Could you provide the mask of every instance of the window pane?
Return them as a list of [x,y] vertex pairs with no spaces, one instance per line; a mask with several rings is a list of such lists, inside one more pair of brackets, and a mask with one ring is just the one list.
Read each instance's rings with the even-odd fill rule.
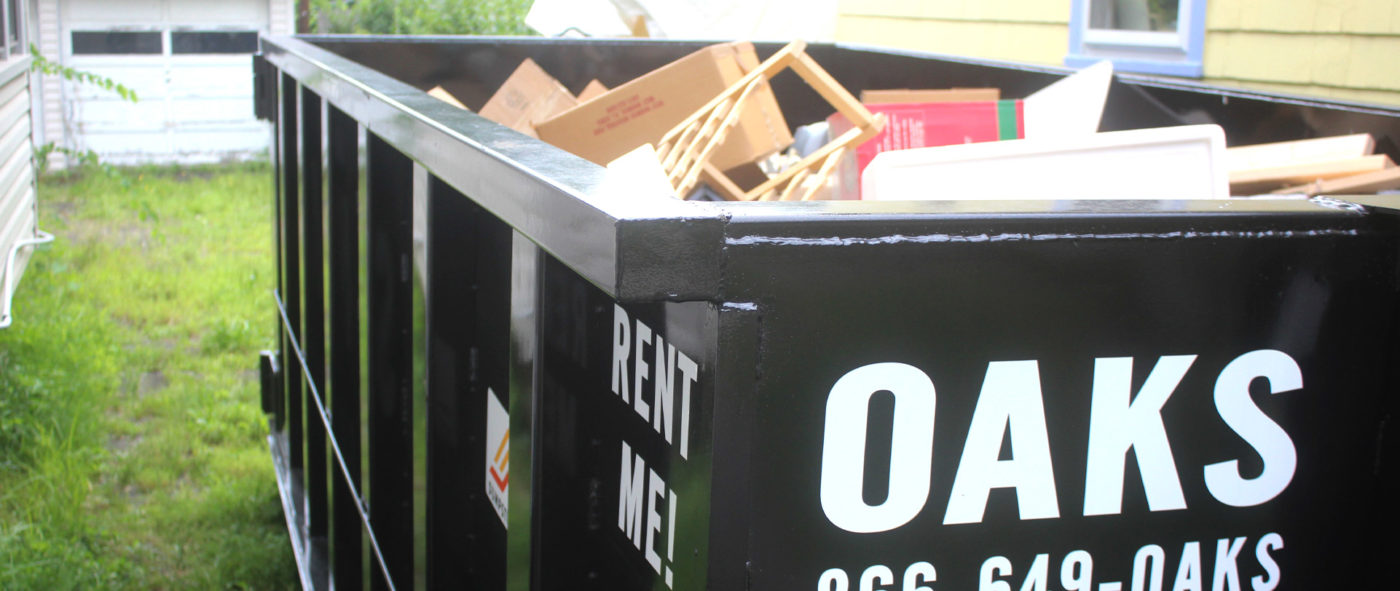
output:
[[1176,32],[1179,10],[1179,0],[1090,0],[1090,29],[1147,31]]
[[20,43],[21,19],[21,7],[18,0],[7,0],[8,9],[6,27],[5,26],[6,40],[8,44],[17,45]]
[[161,32],[154,32],[74,31],[72,35],[72,54],[77,55],[106,54],[160,54],[162,50]]
[[200,32],[172,32],[172,54],[249,54],[256,52],[257,46],[257,32],[222,32],[202,31]]

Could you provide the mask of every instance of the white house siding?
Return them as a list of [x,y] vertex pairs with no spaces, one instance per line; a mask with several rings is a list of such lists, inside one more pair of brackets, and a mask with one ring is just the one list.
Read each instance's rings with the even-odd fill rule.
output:
[[[253,118],[251,67],[248,53],[182,53],[179,36],[268,32],[291,18],[293,0],[38,0],[40,50],[73,68],[107,77],[135,90],[140,100],[134,104],[123,100],[116,94],[93,86],[46,80],[44,88],[44,137],[73,149],[96,151],[106,163],[170,162],[192,163],[255,157],[266,152],[270,136],[267,125]],[[132,53],[93,51],[93,36],[86,37],[88,45],[75,48],[74,33],[114,33],[157,40],[155,53]],[[98,48],[119,47],[121,43],[97,44]]]
[[[34,121],[34,144],[41,145],[52,142],[58,145],[70,145],[66,139],[63,112],[63,86],[61,78],[54,76],[44,76],[34,81],[39,97],[37,111]],[[37,32],[33,41],[41,54],[57,62],[61,50],[58,17],[58,0],[37,0],[31,12],[31,28]],[[53,164],[62,165],[65,159],[62,154],[53,154],[50,159]]]
[[274,35],[289,35],[294,33],[296,21],[294,3],[287,0],[267,0],[269,15],[269,32]]
[[[0,61],[0,308],[4,307],[13,289],[17,286],[27,264],[32,248],[19,248],[13,266],[6,270],[5,263],[19,242],[32,239],[38,235],[30,119],[29,59],[23,56]],[[1,323],[8,323],[6,318],[0,317]],[[9,311],[0,309],[1,316]]]

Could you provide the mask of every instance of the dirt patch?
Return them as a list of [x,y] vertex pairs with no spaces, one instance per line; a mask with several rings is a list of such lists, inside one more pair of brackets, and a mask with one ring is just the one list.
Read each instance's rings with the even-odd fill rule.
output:
[[106,447],[110,451],[118,455],[124,455],[143,439],[137,435],[118,435],[109,437]]
[[100,243],[108,247],[118,247],[135,246],[145,250],[149,248],[151,242],[153,225],[144,223],[111,224],[98,224],[84,220],[70,222],[64,237],[74,244]]
[[168,387],[169,381],[162,371],[158,370],[154,370],[143,373],[138,382],[137,389],[138,396],[144,397],[150,394],[158,392]]

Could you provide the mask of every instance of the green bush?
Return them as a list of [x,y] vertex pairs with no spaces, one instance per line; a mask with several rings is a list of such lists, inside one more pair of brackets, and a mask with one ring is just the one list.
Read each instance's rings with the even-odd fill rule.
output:
[[528,35],[535,34],[523,22],[532,0],[313,0],[313,30],[320,33],[353,34],[460,34],[487,35]]

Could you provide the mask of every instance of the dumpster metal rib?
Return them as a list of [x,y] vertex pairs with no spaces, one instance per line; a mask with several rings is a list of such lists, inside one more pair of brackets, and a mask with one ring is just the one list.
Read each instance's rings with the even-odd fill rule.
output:
[[[386,563],[374,530],[370,525],[369,515],[362,491],[346,463],[338,441],[335,436],[323,397],[316,384],[310,377],[311,373],[303,351],[296,338],[290,336],[287,340],[297,361],[297,367],[305,379],[310,401],[314,402],[316,415],[328,433],[327,441],[332,451],[344,485],[348,487],[375,560],[381,570],[390,591],[396,588],[388,572]],[[274,291],[273,295],[283,327],[290,335],[295,333],[287,314],[287,310],[280,294]],[[304,560],[308,549],[298,548],[297,561]],[[279,488],[283,489],[284,500],[290,487],[279,479]],[[276,456],[276,442],[271,440],[276,436],[269,436],[271,446]],[[303,567],[299,569],[304,577],[309,574],[309,570]],[[304,588],[314,588],[309,581],[303,580]],[[299,540],[298,536],[292,535],[294,543]],[[288,514],[289,521],[293,518]],[[295,525],[289,522],[289,527]]]

